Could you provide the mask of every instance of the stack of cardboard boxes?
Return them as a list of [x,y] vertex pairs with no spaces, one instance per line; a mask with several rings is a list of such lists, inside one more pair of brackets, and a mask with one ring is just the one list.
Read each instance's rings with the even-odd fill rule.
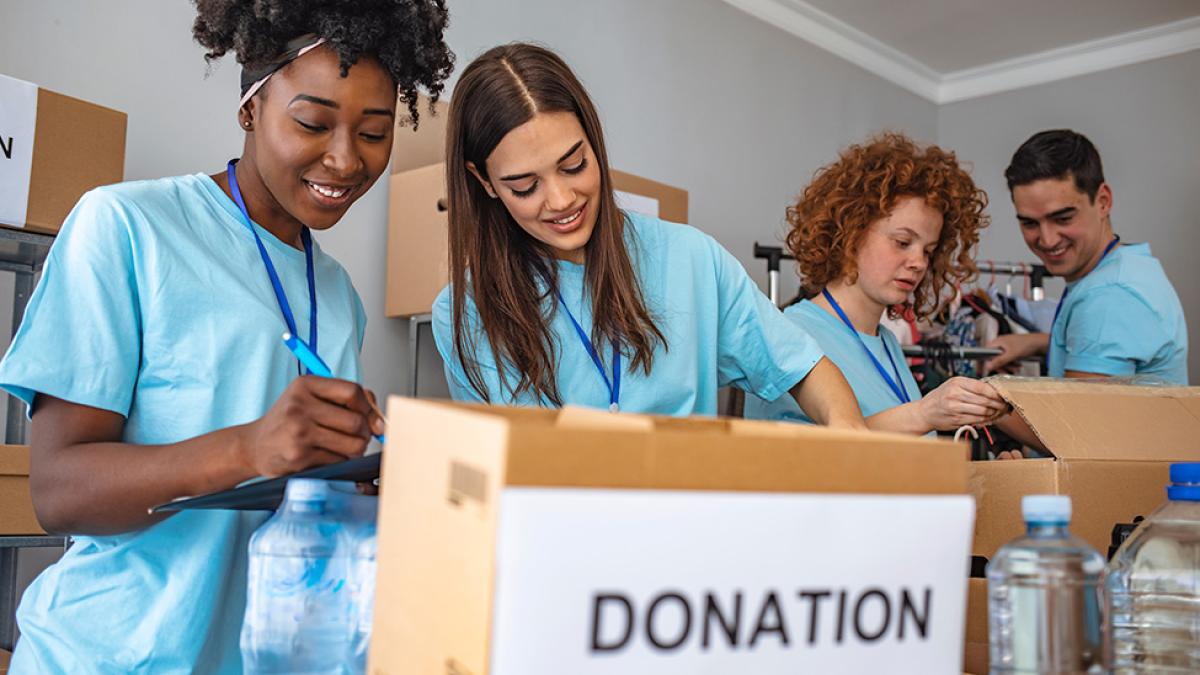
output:
[[[70,211],[85,192],[98,186],[122,181],[124,169],[126,114],[58,93],[0,74],[0,227],[46,234],[56,234]],[[29,488],[30,448],[18,445],[0,445],[0,536],[44,534],[33,511]],[[45,254],[44,249],[32,260],[25,239],[0,247],[0,260],[26,268],[31,275]],[[11,654],[0,649],[0,675],[7,672]],[[0,583],[12,583],[12,569],[4,569]]]

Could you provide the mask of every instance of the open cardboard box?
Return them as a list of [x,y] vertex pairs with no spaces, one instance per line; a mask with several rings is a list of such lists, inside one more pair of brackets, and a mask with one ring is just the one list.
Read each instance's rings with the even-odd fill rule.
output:
[[0,203],[0,225],[46,233],[56,233],[69,212],[84,193],[98,186],[119,182],[123,179],[127,116],[123,113],[0,75],[0,97],[7,105],[0,109]]
[[[444,146],[448,106],[443,100],[434,105],[435,114],[429,114],[428,99],[420,101],[421,118],[416,132],[408,127],[398,129],[393,147],[389,185],[388,258],[385,309],[387,317],[409,316],[429,313],[439,292],[449,282]],[[642,211],[651,210],[652,214],[672,222],[688,223],[688,193],[684,190],[614,169],[612,175],[619,202],[626,208]]]
[[34,512],[29,488],[30,451],[28,446],[18,445],[0,445],[0,535],[38,535],[45,534],[38,521]]
[[960,673],[967,567],[973,505],[966,492],[967,453],[961,445],[905,436],[849,432],[781,423],[704,418],[672,419],[569,408],[561,411],[478,406],[392,397],[389,402],[390,427],[383,465],[374,628],[368,672],[375,674],[533,675],[567,673],[823,672]]
[[[1200,461],[1200,387],[1156,387],[1044,379],[994,378],[988,380],[1013,406],[1054,457],[1013,461],[972,462],[969,471],[970,490],[976,499],[977,515],[972,554],[990,559],[999,547],[1025,532],[1021,511],[1021,497],[1030,494],[1059,494],[1071,496],[1073,509],[1070,531],[1106,555],[1114,526],[1149,514],[1165,501],[1171,462]],[[966,657],[966,671],[979,674],[988,672],[987,596],[985,579],[974,578],[969,581]]]

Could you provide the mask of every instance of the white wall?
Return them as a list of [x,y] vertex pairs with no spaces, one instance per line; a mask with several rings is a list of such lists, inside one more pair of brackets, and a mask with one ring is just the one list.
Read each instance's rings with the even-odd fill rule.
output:
[[[1001,260],[1036,261],[1020,237],[1003,174],[1015,149],[1032,134],[1044,129],[1070,127],[1088,136],[1101,152],[1106,178],[1114,190],[1113,225],[1125,241],[1149,241],[1179,294],[1194,339],[1200,329],[1200,228],[1197,197],[1200,193],[1200,55],[1200,50],[1180,55],[1024,89],[942,106],[938,111],[938,142],[975,165],[974,177],[990,196],[993,225],[982,237],[980,257]],[[1200,385],[1200,350],[1190,349],[1190,381]]]
[[[785,205],[820,165],[833,159],[841,146],[884,127],[902,130],[929,141],[937,134],[935,106],[717,0],[450,0],[452,23],[448,38],[459,57],[459,70],[486,47],[513,40],[536,40],[560,51],[585,82],[601,110],[614,166],[689,190],[692,222],[722,240],[765,287],[765,266],[750,256],[753,241],[778,242]],[[191,40],[192,6],[187,0],[49,0],[6,4],[0,26],[0,72],[129,112],[126,177],[136,179],[200,171],[215,172],[241,149],[241,135],[235,121],[238,68],[229,56],[207,76],[201,48]],[[342,223],[320,238],[321,244],[348,268],[368,310],[370,321],[363,358],[367,385],[381,393],[399,391],[405,379],[406,323],[383,317],[387,186],[379,184],[354,207]],[[445,392],[430,339],[422,340],[422,394]],[[793,275],[785,274],[785,293],[794,291]]]

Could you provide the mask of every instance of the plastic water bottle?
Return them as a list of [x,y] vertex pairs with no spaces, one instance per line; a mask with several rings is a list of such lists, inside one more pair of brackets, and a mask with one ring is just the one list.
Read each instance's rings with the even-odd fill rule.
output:
[[1105,585],[1108,608],[1111,663],[1116,674],[1138,673],[1175,674],[1200,672],[1200,463],[1173,464],[1170,470],[1171,485],[1167,488],[1168,501],[1148,517],[1117,551],[1109,565]]
[[376,527],[374,522],[368,522],[361,527],[356,537],[352,578],[354,605],[353,633],[351,643],[353,655],[352,662],[356,673],[365,673],[372,630],[376,566]]
[[331,508],[330,490],[325,480],[293,479],[288,482],[285,499],[278,512],[256,531],[251,539],[246,611],[240,641],[245,673],[256,675],[277,674],[341,674],[349,672],[349,630],[352,608],[346,581],[349,569],[347,536],[335,508]]
[[1103,647],[1101,631],[1101,575],[1104,569],[1104,558],[1084,541],[1070,535],[1068,528],[1071,512],[1070,498],[1063,496],[1024,496],[1021,506],[1027,530],[1025,535],[1003,546],[988,564],[990,667],[993,674],[1015,673],[1032,674],[1103,673]]

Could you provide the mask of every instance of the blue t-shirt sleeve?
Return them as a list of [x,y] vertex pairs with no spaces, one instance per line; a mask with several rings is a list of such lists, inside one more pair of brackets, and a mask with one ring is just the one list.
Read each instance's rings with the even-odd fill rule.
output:
[[[483,396],[472,387],[459,359],[455,344],[453,325],[452,298],[451,289],[448,285],[439,294],[432,309],[432,330],[443,365],[448,388],[452,399],[458,401],[484,402]],[[487,376],[486,367],[480,366],[484,369],[485,384],[491,380]]]
[[824,355],[819,346],[805,331],[787,318],[754,283],[738,260],[713,239],[708,238],[716,267],[717,280],[718,350],[719,386],[733,385],[769,401],[777,399],[802,380]]
[[1120,284],[1108,284],[1091,290],[1072,305],[1065,337],[1064,370],[1095,373],[1111,376],[1133,376],[1139,364],[1148,363],[1163,347],[1168,340],[1159,318],[1141,298]]
[[134,207],[102,189],[87,193],[68,216],[47,258],[42,277],[31,298],[23,320],[0,367],[0,386],[30,405],[37,392],[75,403],[128,415],[138,375],[141,351],[141,319],[131,223],[138,217]]

